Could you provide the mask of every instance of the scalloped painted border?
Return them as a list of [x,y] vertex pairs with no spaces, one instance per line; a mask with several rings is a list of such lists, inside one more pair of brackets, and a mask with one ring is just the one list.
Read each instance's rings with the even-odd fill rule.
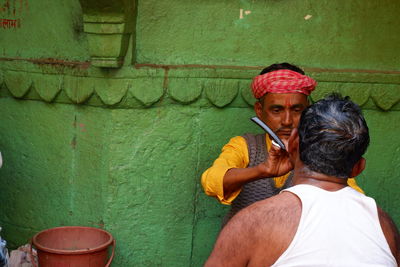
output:
[[[208,77],[170,77],[167,81],[160,72],[149,72],[148,76],[142,77],[123,78],[87,77],[57,74],[49,74],[33,73],[22,71],[5,70],[0,72],[0,85],[8,90],[13,97],[20,99],[30,99],[34,94],[30,91],[34,90],[42,101],[50,103],[57,102],[57,96],[62,92],[66,95],[69,101],[74,104],[85,104],[92,96],[96,95],[104,105],[116,107],[120,104],[124,106],[123,99],[127,99],[128,94],[135,99],[144,107],[150,107],[166,96],[177,103],[184,105],[193,104],[203,98],[208,100],[211,105],[221,108],[229,106],[237,97],[241,97],[247,105],[252,106],[255,101],[251,93],[250,86],[251,79],[240,78]],[[350,96],[361,107],[371,100],[377,108],[386,111],[390,110],[400,102],[400,84],[394,83],[375,83],[333,81],[319,81],[317,90],[312,93],[311,98],[315,101],[334,91]]]

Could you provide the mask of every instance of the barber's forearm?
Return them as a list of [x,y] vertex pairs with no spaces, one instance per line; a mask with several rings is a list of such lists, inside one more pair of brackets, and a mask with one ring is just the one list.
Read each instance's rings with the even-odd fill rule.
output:
[[240,190],[244,184],[261,178],[270,177],[274,177],[267,172],[265,166],[261,164],[253,167],[243,168],[233,168],[228,170],[225,174],[223,180],[224,196],[227,197],[234,192]]

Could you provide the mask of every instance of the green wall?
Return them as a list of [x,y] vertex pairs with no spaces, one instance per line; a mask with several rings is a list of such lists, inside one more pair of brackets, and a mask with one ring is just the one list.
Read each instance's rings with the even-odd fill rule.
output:
[[397,193],[399,186],[400,142],[398,125],[400,121],[400,32],[398,28],[400,5],[399,1],[316,1],[234,1],[228,0],[116,1],[108,8],[108,1],[16,0],[0,0],[0,19],[10,19],[19,22],[15,27],[0,26],[0,148],[5,164],[0,170],[0,226],[11,247],[27,243],[29,238],[40,230],[63,225],[85,225],[103,228],[111,232],[118,242],[114,266],[201,266],[211,250],[227,207],[204,195],[199,182],[201,173],[211,164],[230,137],[259,130],[247,119],[253,115],[253,99],[249,90],[251,80],[265,65],[288,60],[302,67],[320,83],[312,97],[314,101],[334,90],[350,96],[362,107],[371,131],[371,144],[366,155],[367,168],[357,181],[367,193],[374,198],[400,225],[399,198]]

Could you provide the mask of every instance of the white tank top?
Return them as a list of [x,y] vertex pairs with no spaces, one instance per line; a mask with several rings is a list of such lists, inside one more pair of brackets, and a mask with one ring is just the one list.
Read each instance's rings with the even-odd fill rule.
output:
[[298,196],[302,203],[302,210],[301,217],[296,234],[288,248],[272,266],[340,266],[369,267],[388,266],[397,266],[396,260],[392,254],[381,228],[375,200],[364,195],[349,187],[333,192],[327,191],[314,186],[302,184],[283,190],[291,192]]

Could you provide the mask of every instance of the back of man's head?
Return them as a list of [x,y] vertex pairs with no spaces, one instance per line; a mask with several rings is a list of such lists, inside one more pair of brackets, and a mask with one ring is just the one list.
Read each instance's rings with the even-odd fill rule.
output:
[[343,178],[348,178],[354,165],[359,161],[369,145],[369,131],[365,120],[359,107],[347,97],[343,98],[338,94],[332,94],[308,107],[303,111],[298,128],[299,138],[299,145],[300,159],[310,170],[332,176]]

